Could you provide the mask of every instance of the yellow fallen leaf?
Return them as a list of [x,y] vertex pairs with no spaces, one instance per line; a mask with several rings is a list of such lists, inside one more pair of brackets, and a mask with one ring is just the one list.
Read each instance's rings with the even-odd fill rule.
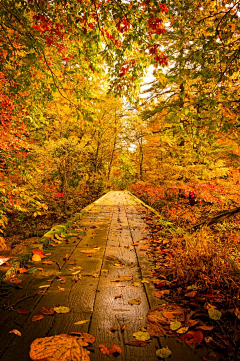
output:
[[90,321],[88,320],[80,320],[82,321],[78,321],[73,324],[77,325],[81,325],[86,323]]
[[129,300],[128,303],[128,304],[133,305],[140,305],[141,303],[141,299],[139,296],[138,298]]
[[131,276],[124,276],[110,280],[112,282],[118,282],[129,281],[133,279],[133,277]]
[[37,262],[41,261],[41,258],[39,254],[34,254],[32,257],[32,261]]
[[133,335],[137,340],[142,341],[146,341],[150,339],[150,334],[148,332],[144,331],[140,331],[133,333]]
[[60,307],[54,307],[54,311],[57,313],[66,313],[70,312],[70,309],[68,307],[62,306],[58,306]]

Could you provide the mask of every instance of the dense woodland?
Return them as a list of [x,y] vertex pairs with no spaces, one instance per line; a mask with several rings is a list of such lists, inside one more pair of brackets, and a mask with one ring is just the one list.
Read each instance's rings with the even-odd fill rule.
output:
[[[195,226],[222,212],[237,217],[240,193],[239,158],[240,154],[239,131],[240,127],[239,110],[239,2],[235,0],[173,1],[140,0],[136,1],[87,0],[61,1],[27,0],[9,1],[1,0],[0,49],[0,123],[0,196],[1,200],[0,213],[1,249],[8,247],[6,240],[16,234],[21,238],[41,234],[55,222],[66,219],[110,189],[127,189],[160,211],[165,218],[181,228],[182,236]],[[225,225],[223,216],[215,237],[219,239],[219,229],[223,232],[226,244],[231,243],[230,249],[237,247],[239,224],[234,217]],[[149,83],[145,94],[140,94],[143,76],[147,74],[150,64],[153,69],[154,80]],[[214,238],[216,234],[206,229],[209,238]]]

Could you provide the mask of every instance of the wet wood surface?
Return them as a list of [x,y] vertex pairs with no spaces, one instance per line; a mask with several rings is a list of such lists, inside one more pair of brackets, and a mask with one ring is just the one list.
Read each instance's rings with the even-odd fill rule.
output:
[[[145,243],[144,239],[148,234],[148,228],[144,220],[146,208],[140,204],[127,192],[112,192],[108,193],[93,204],[92,208],[79,220],[74,223],[71,231],[76,234],[45,253],[49,254],[42,261],[53,261],[52,265],[43,264],[39,262],[35,264],[38,269],[33,275],[20,275],[22,289],[13,289],[1,297],[0,338],[0,360],[9,361],[30,361],[29,354],[30,344],[37,338],[73,332],[87,332],[95,336],[96,340],[91,348],[90,359],[94,361],[109,360],[107,356],[100,352],[98,344],[110,345],[115,344],[121,347],[122,353],[116,358],[120,361],[157,361],[156,350],[167,345],[172,351],[171,361],[198,361],[202,359],[191,348],[170,338],[153,338],[146,347],[136,347],[125,344],[134,339],[133,333],[146,328],[146,316],[149,309],[156,307],[163,302],[153,296],[154,287],[151,281],[151,270],[153,266],[144,249]],[[70,307],[70,312],[65,314],[55,314],[34,322],[32,320],[33,316],[40,315],[43,307],[49,309],[58,306]],[[130,305],[128,300],[139,298],[142,302],[138,305]],[[113,281],[124,276],[131,277],[131,280],[119,282]],[[14,329],[20,330],[22,337],[8,332]],[[28,310],[28,314],[20,314],[16,312],[22,309]],[[73,324],[81,320],[87,320],[85,324],[79,325]],[[112,327],[116,328],[115,332],[110,331]],[[132,282],[136,282],[139,286],[134,286]],[[109,359],[115,359],[112,355]]]

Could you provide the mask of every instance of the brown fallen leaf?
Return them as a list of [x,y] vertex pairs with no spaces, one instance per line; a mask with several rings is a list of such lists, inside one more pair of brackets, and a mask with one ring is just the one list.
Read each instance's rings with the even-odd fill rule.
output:
[[55,263],[52,261],[42,261],[42,265],[43,264],[51,265]]
[[32,322],[38,321],[44,318],[44,317],[41,313],[40,315],[36,315],[32,317]]
[[147,346],[149,343],[146,341],[139,341],[135,340],[137,341],[130,341],[125,343],[125,345],[127,345],[141,347]]
[[124,276],[110,280],[112,282],[119,282],[130,281],[134,278],[131,276]]
[[61,334],[59,335],[42,338],[38,338],[33,341],[30,347],[30,351],[29,355],[32,361],[38,361],[42,359],[49,360],[59,360],[59,349],[60,352],[61,361],[69,361],[69,354],[72,360],[77,361],[90,361],[89,355],[89,351],[83,348],[83,346],[87,346],[89,344],[85,342],[79,337],[73,336],[65,334]]

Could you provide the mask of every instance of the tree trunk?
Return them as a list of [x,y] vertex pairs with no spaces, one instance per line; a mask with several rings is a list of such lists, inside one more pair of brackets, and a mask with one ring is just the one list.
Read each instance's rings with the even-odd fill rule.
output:
[[209,226],[216,223],[220,222],[240,212],[240,207],[237,207],[232,210],[228,211],[226,211],[214,217],[199,224],[198,224],[191,228],[192,229],[195,231],[205,225],[208,226]]

